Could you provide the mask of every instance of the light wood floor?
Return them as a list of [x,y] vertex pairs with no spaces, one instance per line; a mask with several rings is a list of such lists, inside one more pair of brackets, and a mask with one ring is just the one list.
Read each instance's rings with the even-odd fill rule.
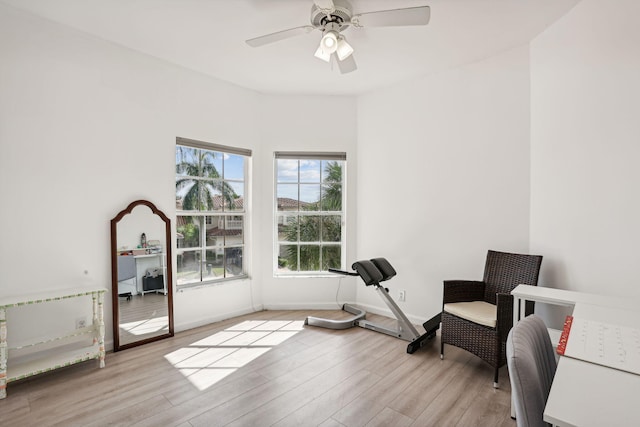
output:
[[[8,398],[0,401],[0,422],[2,426],[219,426],[499,426],[516,426],[509,416],[510,390],[506,367],[501,368],[500,389],[492,388],[493,369],[478,358],[457,348],[445,346],[445,360],[439,359],[439,337],[412,355],[406,354],[406,342],[375,332],[359,328],[337,331],[301,325],[307,315],[338,318],[344,314],[338,311],[265,311],[236,318],[177,334],[174,338],[107,355],[105,369],[97,369],[95,360],[7,385]],[[367,315],[373,321],[387,320],[379,316]]]

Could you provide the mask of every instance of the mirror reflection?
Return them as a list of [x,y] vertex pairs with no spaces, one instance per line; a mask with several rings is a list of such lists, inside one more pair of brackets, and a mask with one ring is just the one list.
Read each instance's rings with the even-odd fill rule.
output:
[[173,335],[170,266],[168,262],[169,226],[168,219],[149,202],[138,201],[133,203],[112,220],[112,253],[114,276],[113,291],[114,305],[114,338],[115,350],[129,347]]

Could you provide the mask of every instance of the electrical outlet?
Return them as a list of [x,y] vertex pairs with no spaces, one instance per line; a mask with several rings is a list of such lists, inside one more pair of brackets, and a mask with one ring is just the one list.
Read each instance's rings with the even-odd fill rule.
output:
[[87,325],[87,318],[85,317],[81,317],[83,318],[77,318],[76,321],[76,329],[81,329],[86,327]]
[[402,290],[400,291],[399,292],[399,301],[404,302],[406,299],[406,291]]

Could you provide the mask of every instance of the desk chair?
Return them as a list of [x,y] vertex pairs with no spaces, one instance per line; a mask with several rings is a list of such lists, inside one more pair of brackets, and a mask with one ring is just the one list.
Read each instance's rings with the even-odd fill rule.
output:
[[541,318],[535,315],[531,315],[516,323],[508,335],[506,349],[508,367],[516,416],[517,427],[541,427],[550,425],[543,421],[543,413],[557,366],[553,347],[546,327]]

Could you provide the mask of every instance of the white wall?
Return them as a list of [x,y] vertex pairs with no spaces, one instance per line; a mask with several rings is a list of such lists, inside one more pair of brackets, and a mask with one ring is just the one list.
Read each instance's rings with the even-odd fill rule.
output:
[[[284,293],[297,303],[333,300],[336,280],[302,284],[289,281],[283,293],[271,281],[272,150],[333,149],[355,154],[355,101],[351,98],[272,98],[219,81],[7,7],[0,4],[0,201],[0,296],[68,287],[90,280],[111,288],[109,220],[135,199],[149,199],[170,218],[175,218],[174,165],[176,136],[253,149],[252,190],[249,205],[253,215],[247,231],[253,245],[247,258],[252,279],[175,293],[174,300],[176,331],[262,308],[264,299],[269,302],[278,301]],[[319,113],[336,124],[337,135],[316,125]],[[111,301],[106,303],[107,345],[111,342]],[[10,333],[21,334],[14,322]],[[260,281],[268,282],[264,293]],[[75,326],[71,317],[69,327]]]
[[[526,45],[490,59],[379,91],[360,98],[358,104],[358,192],[357,259],[387,257],[399,275],[386,283],[395,299],[399,290],[405,289],[407,302],[399,304],[411,319],[423,320],[440,311],[442,302],[442,280],[447,279],[482,279],[487,249],[527,252],[529,247],[529,83],[528,50]],[[360,285],[358,289],[358,302],[369,306],[384,306],[372,290]]]
[[617,0],[605,3],[594,0],[584,0],[531,43],[531,177],[531,250],[545,254],[540,285],[603,294],[639,297],[638,275],[640,230],[640,201],[639,184],[640,134],[640,27],[637,22],[640,11],[640,3],[635,0]]
[[289,309],[310,308],[325,309],[341,307],[342,303],[355,301],[355,279],[338,275],[327,278],[273,278],[274,225],[272,221],[274,209],[274,185],[272,177],[274,173],[273,151],[334,151],[347,153],[347,243],[347,260],[352,260],[355,254],[356,210],[355,195],[356,183],[356,99],[348,97],[336,97],[262,96],[261,101],[260,133],[261,156],[255,160],[266,170],[262,172],[265,179],[256,180],[256,191],[261,193],[263,214],[259,226],[262,236],[259,252],[263,263],[263,274],[260,279],[265,307],[269,309]]

